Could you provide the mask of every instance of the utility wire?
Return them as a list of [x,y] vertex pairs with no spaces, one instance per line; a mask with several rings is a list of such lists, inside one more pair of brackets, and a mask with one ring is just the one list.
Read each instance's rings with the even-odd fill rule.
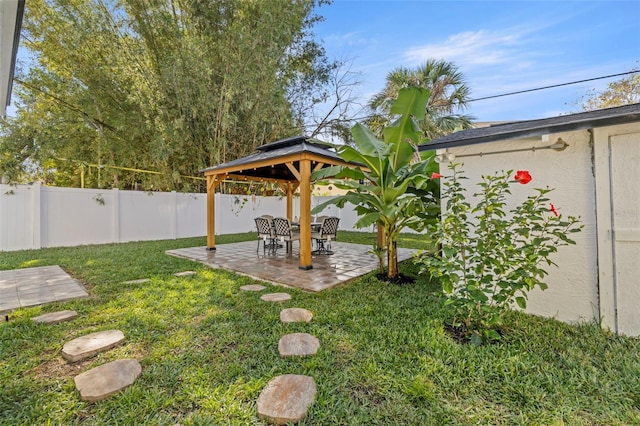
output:
[[[629,71],[615,74],[562,83],[517,91],[494,95],[471,99],[466,102],[473,102],[490,99],[543,90],[560,87],[587,82],[616,77],[638,73],[639,69]],[[115,128],[91,116],[79,108],[43,90],[33,86],[14,77],[15,81],[32,89],[41,92],[68,107],[80,113],[91,120],[106,127],[110,130],[115,131]],[[372,118],[376,116],[375,114],[347,119],[339,119],[329,120],[335,123],[344,122],[350,122]],[[307,128],[317,127],[317,125],[311,124],[301,126]]]
[[27,82],[14,77],[14,81],[21,85],[22,85],[33,91],[36,91],[48,97],[49,97],[63,106],[76,112],[82,115],[92,122],[104,127],[105,128],[114,132],[117,133],[116,128],[101,120],[94,117],[79,107],[75,105],[70,103],[46,90],[37,87]]
[[609,78],[632,74],[637,73],[639,70],[633,70],[627,72],[598,77],[587,79],[558,84],[535,88],[512,92],[502,94],[494,95],[478,98],[467,100],[470,102],[495,98],[507,96],[524,93],[542,90],[559,87],[575,84]]
[[[467,100],[467,102],[472,102],[502,97],[531,92],[566,86],[580,83],[593,81],[615,77],[633,74],[640,72],[639,68],[630,71],[614,74],[569,82],[552,85],[517,91],[483,97]],[[336,119],[330,121],[337,122],[348,122],[368,119],[378,116],[374,114],[375,115],[369,115],[357,117],[349,119]],[[314,127],[315,125],[311,124],[310,125],[306,125],[303,127]]]

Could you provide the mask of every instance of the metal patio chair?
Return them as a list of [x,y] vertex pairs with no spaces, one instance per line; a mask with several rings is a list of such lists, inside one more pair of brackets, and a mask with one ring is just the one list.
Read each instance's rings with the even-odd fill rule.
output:
[[258,244],[256,252],[259,252],[260,242],[261,240],[263,243],[263,252],[265,255],[268,248],[270,253],[275,253],[277,247],[277,243],[273,225],[269,218],[262,216],[254,219],[255,221],[258,233]]
[[291,223],[288,218],[277,217],[273,219],[273,223],[275,234],[276,240],[281,242],[286,243],[287,251],[288,255],[292,253],[292,242],[300,239],[299,233],[292,231]]
[[338,225],[340,220],[338,217],[326,217],[322,222],[321,226],[318,232],[312,232],[311,238],[316,241],[316,250],[312,251],[312,254],[325,255],[330,255],[334,253],[331,250],[331,240],[335,240],[337,236]]

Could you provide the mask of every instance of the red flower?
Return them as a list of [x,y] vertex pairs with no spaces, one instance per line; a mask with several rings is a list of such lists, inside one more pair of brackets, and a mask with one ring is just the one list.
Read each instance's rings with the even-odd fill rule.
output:
[[438,173],[434,172],[433,172],[431,176],[432,179],[438,179],[442,177],[442,175]]
[[513,178],[517,181],[522,184],[526,184],[530,182],[532,178],[529,172],[525,170],[518,170]]
[[550,210],[557,218],[558,214],[558,213],[555,207],[551,202],[550,205]]

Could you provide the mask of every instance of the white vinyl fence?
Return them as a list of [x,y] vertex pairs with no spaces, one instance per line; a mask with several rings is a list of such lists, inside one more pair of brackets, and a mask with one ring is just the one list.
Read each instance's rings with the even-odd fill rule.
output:
[[[206,193],[166,193],[135,191],[64,188],[38,185],[0,185],[0,251],[11,251],[27,249],[148,240],[174,239],[206,235]],[[286,217],[286,198],[216,194],[216,234],[229,234],[253,231],[255,227],[254,218],[263,214]],[[341,217],[340,230],[351,230],[358,217],[349,204],[343,210],[331,205],[322,214]],[[312,197],[312,208],[328,198],[326,197]],[[294,200],[294,215],[299,217],[299,200],[296,196]],[[374,229],[358,229],[358,231],[371,231]]]

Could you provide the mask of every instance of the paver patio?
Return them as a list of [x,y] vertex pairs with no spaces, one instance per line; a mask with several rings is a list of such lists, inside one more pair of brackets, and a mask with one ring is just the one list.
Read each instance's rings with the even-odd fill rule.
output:
[[[313,268],[309,270],[299,270],[299,253],[298,244],[294,243],[292,255],[287,255],[284,248],[278,250],[276,254],[264,254],[261,246],[256,254],[257,240],[237,243],[217,245],[217,251],[207,251],[205,247],[186,248],[166,251],[167,254],[200,262],[214,268],[220,268],[229,270],[261,280],[314,292],[319,292],[378,269],[378,258],[370,253],[371,245],[365,245],[332,241],[333,255],[313,255],[312,260]],[[398,261],[409,259],[416,250],[398,248]]]
[[52,302],[84,297],[88,297],[88,293],[81,284],[70,276],[59,266],[43,266],[39,267],[0,271],[0,312],[10,311],[21,307],[32,306]]

